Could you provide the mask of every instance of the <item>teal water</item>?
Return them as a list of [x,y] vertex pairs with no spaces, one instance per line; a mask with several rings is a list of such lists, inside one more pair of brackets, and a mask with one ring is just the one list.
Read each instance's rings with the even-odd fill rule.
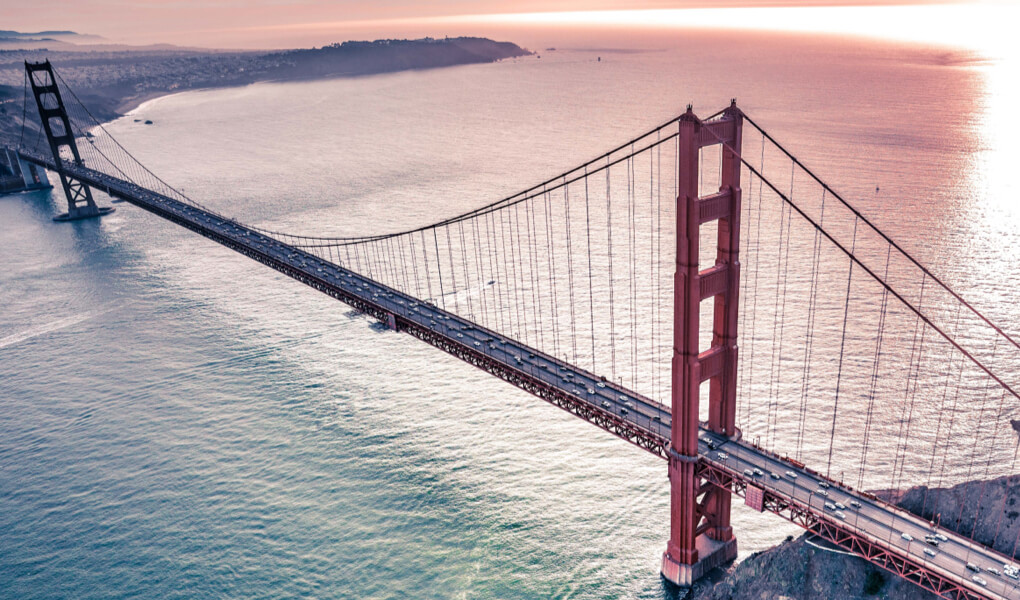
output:
[[[657,459],[418,342],[380,328],[339,303],[127,204],[104,220],[60,225],[49,220],[63,202],[56,193],[42,192],[0,198],[0,590],[0,598],[659,598],[668,595],[656,572],[667,534],[668,502],[665,466]],[[973,288],[998,319],[1018,323],[1017,308],[1002,291],[1019,289],[1020,224],[1014,177],[998,167],[1015,154],[998,121],[1013,95],[1000,87],[1002,72],[979,57],[822,39],[746,37],[739,49],[726,49],[711,35],[691,35],[671,49],[642,52],[562,51],[536,59],[356,79],[254,86],[180,94],[153,102],[108,127],[144,164],[203,203],[252,223],[308,233],[361,234],[422,224],[510,193],[575,165],[679,112],[688,101],[709,114],[732,97],[874,215],[914,251]],[[738,508],[734,517],[743,555],[766,548],[798,530],[785,522]],[[151,128],[133,122],[139,115],[156,122]]]

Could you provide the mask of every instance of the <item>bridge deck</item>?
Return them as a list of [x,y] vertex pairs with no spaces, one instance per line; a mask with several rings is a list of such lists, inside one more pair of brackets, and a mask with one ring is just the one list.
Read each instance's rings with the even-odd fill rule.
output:
[[[66,162],[61,166],[67,175],[203,235],[363,311],[429,343],[609,431],[661,457],[669,456],[670,410],[659,403],[458,316],[223,217],[91,169]],[[743,496],[751,487],[763,491],[763,509],[774,512],[839,546],[861,556],[947,598],[1020,598],[1020,580],[1005,574],[1004,565],[1020,566],[1005,556],[944,529],[934,529],[926,521],[738,439],[726,439],[702,428],[698,467],[703,478]],[[21,152],[24,159],[55,171],[52,159]],[[926,543],[924,536],[935,533],[945,537],[935,547]],[[967,568],[968,563],[980,569],[977,573]]]

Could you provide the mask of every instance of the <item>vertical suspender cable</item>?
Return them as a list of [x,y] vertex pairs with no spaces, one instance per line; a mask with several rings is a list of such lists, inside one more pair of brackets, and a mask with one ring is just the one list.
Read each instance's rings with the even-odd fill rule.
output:
[[441,263],[441,255],[438,246],[438,238],[436,228],[432,228],[436,256],[440,298],[442,301],[442,308],[446,311],[446,305],[445,301],[446,295],[444,290]]
[[570,223],[571,219],[569,192],[569,186],[565,185],[563,188],[564,192],[564,208],[568,266],[567,270],[568,282],[569,308],[572,352],[571,356],[572,360],[577,361],[578,357],[577,350],[577,319],[575,307],[573,252]]
[[[829,477],[831,473],[831,467],[833,452],[835,427],[837,415],[839,400],[845,349],[846,333],[850,301],[852,278],[854,262],[851,259],[849,267],[841,338],[840,353],[838,365],[835,395],[833,406],[832,426],[830,432],[829,452],[826,476]],[[855,215],[853,238],[851,248],[851,254],[853,254],[856,244],[856,236],[858,219]]]
[[585,208],[587,240],[588,273],[589,293],[589,305],[591,340],[592,364],[592,373],[596,372],[595,346],[594,313],[592,256],[591,243],[591,235],[589,199],[589,191],[587,169],[585,167]]

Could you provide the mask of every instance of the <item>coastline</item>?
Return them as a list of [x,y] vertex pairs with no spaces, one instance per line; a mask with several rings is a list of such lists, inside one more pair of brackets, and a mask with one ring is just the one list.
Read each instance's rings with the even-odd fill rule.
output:
[[243,88],[251,85],[314,82],[342,79],[353,79],[410,72],[470,66],[482,64],[493,64],[499,61],[493,61],[486,63],[476,63],[468,62],[449,65],[432,66],[364,73],[334,74],[327,74],[285,78],[259,78],[241,82],[231,82],[220,85],[207,85],[184,89],[164,90],[152,90],[135,96],[131,96],[116,100],[113,110],[118,114],[106,122],[133,115],[138,111],[160,100],[185,93],[234,88]]
[[[56,50],[58,63],[86,60],[81,67],[71,65],[61,68],[59,75],[101,123],[107,123],[133,115],[150,103],[182,92],[240,87],[260,83],[278,83],[349,78],[477,64],[487,64],[534,54],[516,44],[475,37],[444,38],[425,38],[414,40],[378,40],[371,42],[344,42],[319,48],[254,52],[217,52],[201,53],[171,49],[155,54],[137,54],[130,50],[121,50],[96,58],[74,50]],[[42,49],[21,51],[18,60],[0,64],[0,82],[10,82],[5,87],[19,92],[24,78],[22,62],[39,62],[51,59],[54,52]],[[23,128],[39,131],[38,119],[21,118],[22,106],[17,106],[17,118],[0,120],[0,143],[10,144],[19,139]],[[25,96],[8,92],[12,96]]]
[[[121,99],[119,103],[114,107],[114,111],[119,115],[106,122],[108,123],[123,117],[129,117],[148,106],[155,103],[160,100],[183,93],[185,91],[155,91],[155,90],[137,96]],[[236,87],[234,86],[223,86],[226,87]],[[187,91],[195,91],[193,90],[184,90]]]

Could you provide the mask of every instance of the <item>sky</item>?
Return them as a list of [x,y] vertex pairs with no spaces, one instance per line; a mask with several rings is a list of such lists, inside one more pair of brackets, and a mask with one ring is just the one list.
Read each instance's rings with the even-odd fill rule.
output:
[[552,29],[646,28],[695,27],[766,29],[894,37],[912,41],[988,45],[989,35],[1004,44],[1013,41],[1004,24],[1015,16],[1020,21],[1020,0],[895,0],[629,0],[359,0],[31,0],[0,0],[0,28],[23,31],[64,30],[100,35],[111,42],[134,44],[169,43],[180,45],[225,48],[272,48],[317,46],[347,39],[460,35],[483,35],[535,46],[555,42]]

